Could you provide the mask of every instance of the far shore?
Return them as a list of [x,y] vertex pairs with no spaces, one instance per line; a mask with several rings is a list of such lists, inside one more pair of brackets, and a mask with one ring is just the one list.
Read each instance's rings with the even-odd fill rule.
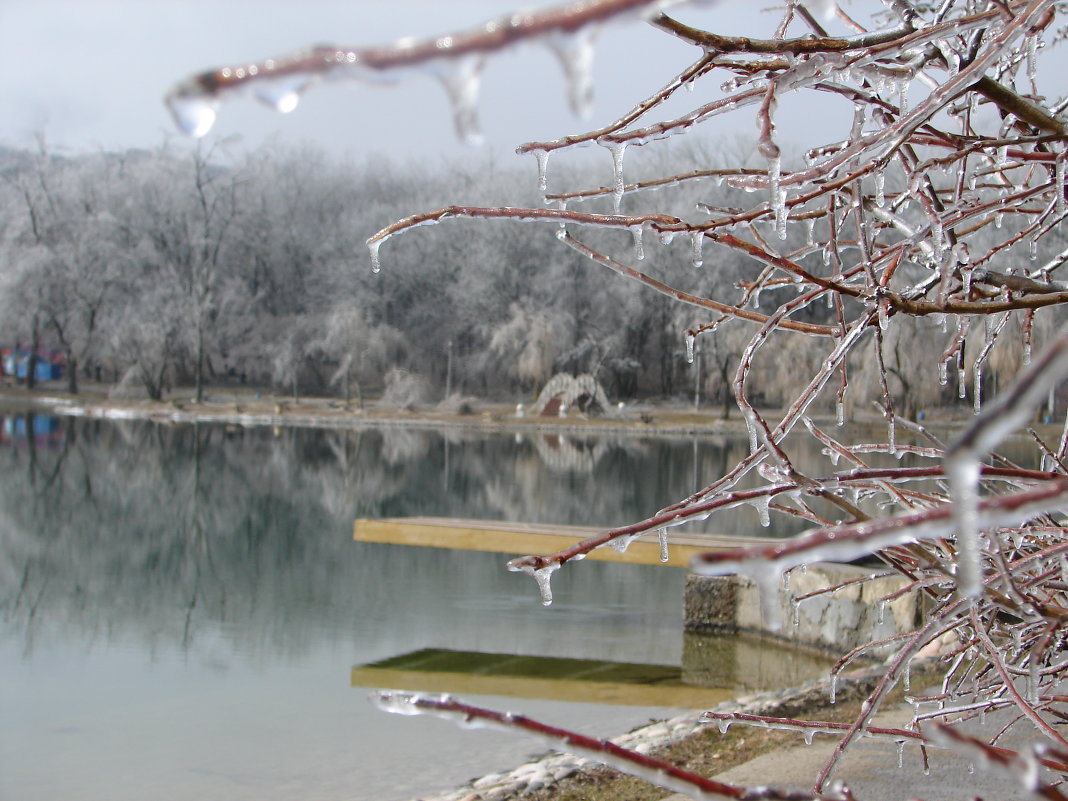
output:
[[[745,425],[737,408],[725,417],[720,404],[697,407],[682,400],[654,399],[620,403],[599,414],[585,414],[574,410],[565,416],[536,415],[531,404],[509,403],[468,398],[400,407],[377,401],[365,402],[362,408],[355,402],[332,397],[280,395],[261,388],[228,386],[207,388],[203,402],[196,403],[192,388],[175,390],[164,401],[110,397],[107,386],[89,384],[77,396],[66,392],[63,381],[43,383],[31,390],[11,383],[0,385],[0,407],[46,411],[57,415],[103,419],[136,419],[173,423],[213,423],[250,426],[325,428],[418,427],[459,427],[489,430],[517,430],[614,432],[635,434],[678,435],[745,432]],[[958,409],[937,410],[924,425],[954,426],[971,416]],[[850,415],[850,422],[879,425],[883,417],[874,411]],[[829,412],[812,416],[831,429],[835,424]],[[783,416],[781,410],[761,410],[774,423]]]

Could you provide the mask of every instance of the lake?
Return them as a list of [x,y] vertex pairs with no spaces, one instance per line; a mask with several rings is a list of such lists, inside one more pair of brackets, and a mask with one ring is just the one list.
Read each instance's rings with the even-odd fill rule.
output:
[[[626,664],[679,666],[684,647],[681,605],[684,570],[587,562],[561,570],[553,581],[554,606],[542,608],[533,580],[504,571],[502,555],[354,542],[351,528],[356,517],[441,516],[600,526],[632,522],[692,492],[746,453],[746,439],[713,435],[685,438],[551,436],[394,429],[336,431],[86,420],[9,414],[0,425],[0,531],[4,557],[0,570],[0,798],[132,801],[179,799],[344,799],[395,801],[444,790],[482,773],[511,768],[541,749],[519,736],[460,731],[443,721],[385,715],[366,702],[367,688],[353,686],[354,668],[430,648],[482,653],[597,660]],[[473,702],[512,709],[597,736],[612,736],[674,709],[475,696]],[[704,524],[718,533],[763,534],[754,510],[742,509]]]

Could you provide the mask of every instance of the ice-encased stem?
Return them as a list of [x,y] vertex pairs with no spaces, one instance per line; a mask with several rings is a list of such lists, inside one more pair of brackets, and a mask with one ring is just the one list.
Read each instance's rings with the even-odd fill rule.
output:
[[980,557],[979,482],[982,456],[988,453],[1007,436],[1027,423],[1033,413],[1045,399],[1048,391],[1068,376],[1068,328],[1064,328],[1011,388],[986,407],[947,450],[945,468],[950,487],[953,517],[958,549],[957,580],[958,592],[964,597],[975,598],[982,592],[982,580]]
[[785,792],[766,787],[747,789],[710,779],[641,753],[624,748],[608,740],[599,740],[568,730],[551,726],[521,715],[472,706],[448,695],[379,690],[370,693],[370,701],[383,711],[404,715],[430,715],[448,720],[465,728],[484,728],[502,731],[513,731],[537,738],[554,750],[570,753],[601,763],[659,786],[701,801],[732,799],[798,801],[810,795]]

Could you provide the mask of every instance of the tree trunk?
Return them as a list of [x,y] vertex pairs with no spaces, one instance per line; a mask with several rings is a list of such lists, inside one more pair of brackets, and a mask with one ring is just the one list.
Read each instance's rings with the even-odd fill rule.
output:
[[195,402],[198,404],[202,403],[204,398],[203,376],[204,370],[204,346],[203,321],[198,312],[198,319],[196,329],[196,350],[195,373]]
[[38,359],[38,352],[40,345],[39,317],[35,314],[32,321],[32,325],[30,351],[27,361],[26,385],[28,389],[33,389],[36,385],[36,374]]
[[77,377],[78,367],[77,359],[72,352],[68,349],[67,363],[68,377],[68,390],[70,394],[77,395],[79,390]]

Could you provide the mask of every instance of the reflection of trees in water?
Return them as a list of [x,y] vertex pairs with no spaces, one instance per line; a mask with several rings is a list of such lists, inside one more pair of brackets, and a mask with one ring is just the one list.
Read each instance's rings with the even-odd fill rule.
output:
[[[489,568],[468,555],[456,561],[447,553],[352,543],[351,528],[354,518],[423,515],[599,525],[624,524],[692,489],[694,464],[702,476],[735,456],[733,441],[724,450],[702,446],[694,463],[692,441],[591,440],[581,469],[547,470],[537,444],[509,436],[485,436],[473,432],[268,430],[209,425],[175,426],[126,421],[67,420],[63,448],[35,451],[6,449],[0,452],[0,541],[7,557],[0,569],[0,615],[24,635],[30,649],[38,632],[104,639],[133,637],[154,647],[191,646],[209,628],[251,652],[296,653],[337,626],[356,633],[401,609],[414,619],[435,601],[432,587],[416,587],[447,568],[460,586],[488,584],[528,601],[530,588],[492,563]],[[588,603],[613,596],[614,588],[601,587]],[[577,591],[585,594],[593,574],[586,572]]]
[[547,434],[534,435],[533,440],[538,454],[542,461],[550,470],[559,471],[592,472],[597,463],[608,449],[608,442],[602,438],[589,439],[591,438],[570,437],[564,434]]

